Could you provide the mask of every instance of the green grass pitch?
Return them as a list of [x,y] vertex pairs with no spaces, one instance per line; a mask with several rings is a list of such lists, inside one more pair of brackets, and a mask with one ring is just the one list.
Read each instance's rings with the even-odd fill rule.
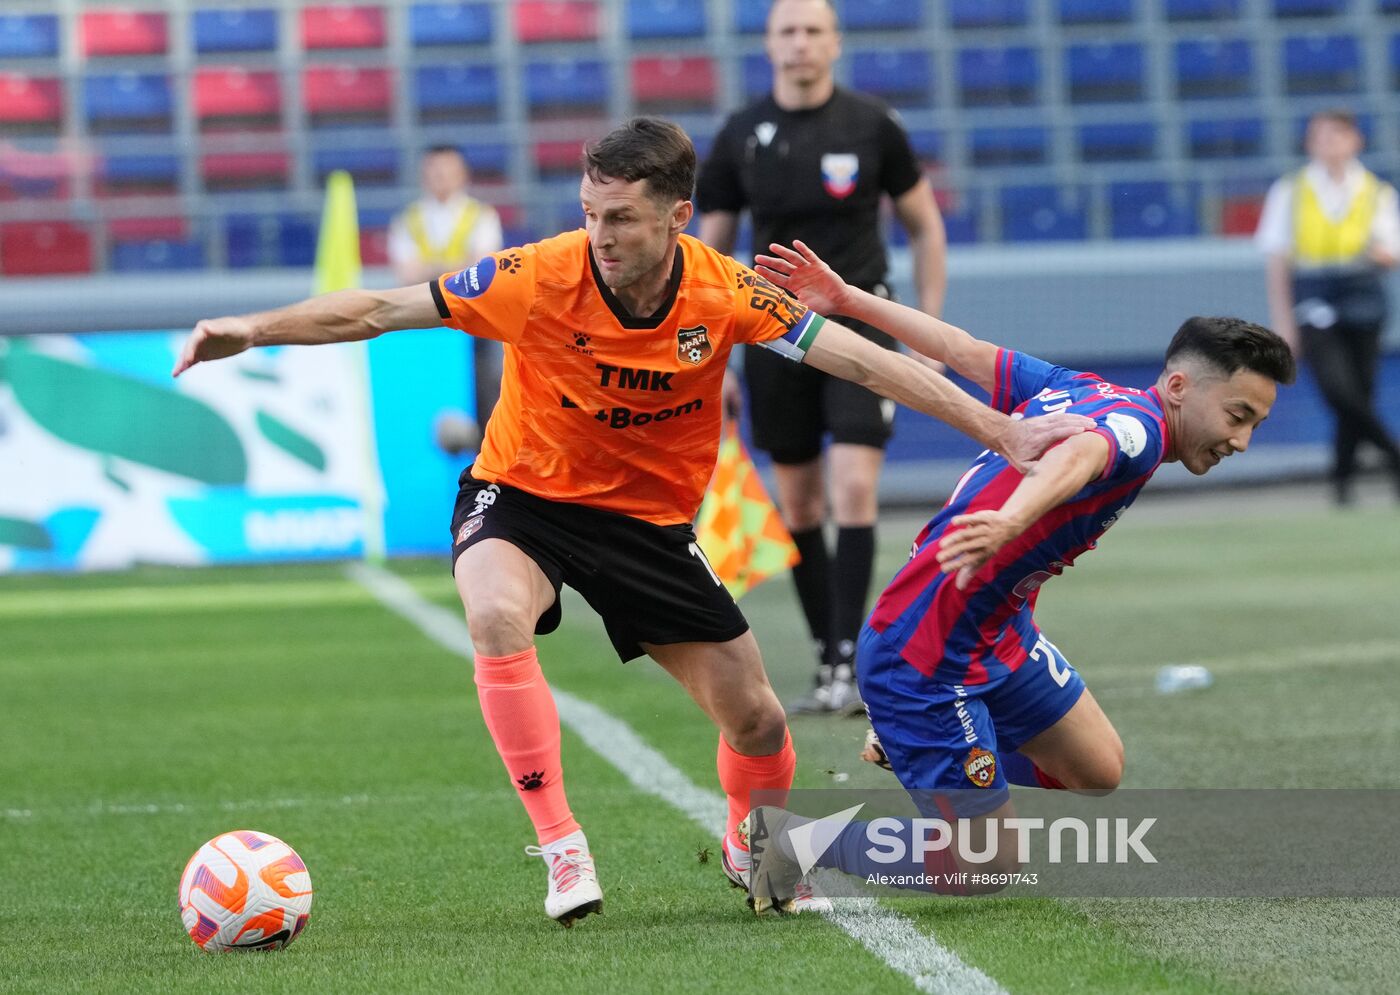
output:
[[[533,838],[480,720],[468,667],[377,603],[333,564],[0,580],[0,991],[260,991],[727,992],[752,990],[910,992],[914,985],[821,917],[756,922],[720,874],[713,841],[683,814],[637,792],[615,768],[565,731],[569,795],[597,855],[607,911],[566,932],[542,916],[543,865],[521,851]],[[1338,514],[1301,500],[1274,505],[1261,491],[1210,499],[1145,498],[1080,565],[1044,589],[1038,614],[1047,633],[1080,670],[1124,736],[1130,786],[1400,787],[1400,530],[1392,507]],[[1389,992],[1400,969],[1400,901],[944,899],[896,904],[918,927],[1012,992]],[[269,831],[291,842],[307,861],[317,893],[310,926],[293,947],[275,955],[204,956],[182,934],[175,891],[184,862],[202,841],[233,827]],[[714,731],[679,689],[649,662],[617,665],[596,618],[570,597],[562,630],[540,642],[550,681],[622,719],[697,784],[714,791]],[[799,693],[810,666],[790,585],[780,579],[744,599],[780,696]],[[799,786],[890,783],[855,757],[864,726],[850,720],[795,719]],[[1163,698],[1151,689],[1159,665],[1204,662],[1217,677],[1211,689]],[[429,600],[456,604],[443,562],[393,564]],[[896,569],[919,523],[905,514],[882,525],[880,579]]]

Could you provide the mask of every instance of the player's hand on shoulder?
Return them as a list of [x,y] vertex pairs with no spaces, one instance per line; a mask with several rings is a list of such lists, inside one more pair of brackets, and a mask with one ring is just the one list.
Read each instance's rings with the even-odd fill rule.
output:
[[1048,415],[1012,420],[1006,432],[1006,441],[999,450],[1017,470],[1023,473],[1055,443],[1093,428],[1095,424],[1093,420],[1084,416],[1060,412]]
[[755,268],[758,273],[797,297],[801,303],[823,315],[843,313],[843,305],[850,288],[823,260],[804,243],[798,240],[791,249],[776,243],[770,245],[771,254],[755,254]]
[[950,530],[940,539],[937,559],[944,574],[956,572],[955,583],[958,589],[965,589],[976,574],[1002,547],[1022,530],[1013,518],[1001,510],[990,509],[957,516],[951,519]]
[[254,344],[254,327],[248,319],[240,316],[200,320],[187,338],[172,372],[172,376],[178,376],[197,363],[225,358],[243,352]]

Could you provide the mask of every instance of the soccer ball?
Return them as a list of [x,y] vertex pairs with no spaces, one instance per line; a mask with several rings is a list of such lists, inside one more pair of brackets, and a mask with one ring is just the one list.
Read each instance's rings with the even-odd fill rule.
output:
[[187,864],[178,889],[182,923],[195,944],[208,953],[242,949],[274,950],[287,946],[302,932],[309,918],[313,894],[309,874],[301,857],[287,844],[274,836],[250,830],[237,830],[219,835],[199,848]]

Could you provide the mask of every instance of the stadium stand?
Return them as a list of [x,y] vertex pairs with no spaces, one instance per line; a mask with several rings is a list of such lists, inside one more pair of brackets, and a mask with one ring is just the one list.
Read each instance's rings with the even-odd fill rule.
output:
[[1248,95],[1252,91],[1254,74],[1253,50],[1250,41],[1243,39],[1223,39],[1209,37],[1184,39],[1175,44],[1176,96],[1181,99],[1230,98]]
[[927,52],[919,49],[882,49],[854,51],[851,56],[851,84],[856,89],[877,95],[893,106],[903,109],[926,108],[932,104],[933,72],[931,57]]
[[1066,52],[1067,84],[1070,101],[1074,103],[1124,101],[1140,101],[1144,94],[1145,50],[1140,42],[1120,42],[1107,44],[1094,43],[1070,45]]
[[302,10],[300,19],[303,47],[307,50],[330,49],[362,49],[384,47],[386,34],[384,9],[376,6],[309,6]]
[[479,3],[415,3],[409,9],[408,31],[411,45],[416,48],[489,44],[494,38],[493,4]]
[[1086,239],[1088,232],[1088,201],[1086,193],[1081,186],[1057,186],[1050,183],[1021,186],[1004,186],[1000,192],[1003,239],[1016,242],[1078,240]]
[[975,166],[996,166],[1039,164],[1046,162],[1049,152],[1049,132],[1044,126],[1022,126],[1018,127],[975,128],[970,135],[971,160]]
[[1066,25],[1103,24],[1130,22],[1135,14],[1135,0],[1058,0],[1056,5],[1059,22]]
[[96,171],[94,193],[99,196],[115,196],[127,194],[158,195],[170,195],[178,192],[180,176],[180,158],[172,154],[126,154],[105,156],[100,162]]
[[1014,27],[1027,24],[1029,20],[1028,0],[951,0],[949,12],[951,25],[956,29]]
[[957,58],[957,75],[960,104],[965,107],[1007,106],[1032,104],[1037,101],[1040,76],[1040,57],[1038,51],[1028,46],[970,48],[959,51]]
[[93,235],[87,226],[67,221],[42,221],[38,222],[12,222],[0,225],[0,273],[9,276],[88,273],[94,269]]
[[627,0],[627,35],[635,40],[666,38],[703,38],[706,31],[706,11],[704,5],[684,0]]
[[1168,21],[1229,21],[1240,17],[1242,0],[1164,0],[1164,15]]
[[1109,195],[1111,233],[1114,238],[1150,238],[1191,236],[1199,233],[1199,194],[1194,186],[1177,187],[1164,181],[1126,181],[1110,184]]
[[493,64],[454,63],[419,66],[414,71],[414,106],[419,124],[473,121],[493,121],[499,118],[500,100],[500,84],[499,73]]
[[1349,34],[1286,36],[1283,45],[1283,62],[1285,90],[1288,95],[1337,95],[1354,94],[1359,90],[1361,71],[1361,53],[1357,38]]
[[170,77],[162,73],[124,73],[87,76],[83,81],[84,118],[89,131],[94,134],[162,132],[172,131],[174,103]]
[[719,85],[713,61],[707,56],[649,56],[634,59],[631,66],[632,95],[638,111],[651,114],[671,114],[714,110]]
[[592,41],[598,38],[598,4],[584,0],[520,0],[513,4],[516,35],[521,42],[530,43],[572,41]]
[[1078,128],[1079,158],[1086,163],[1136,161],[1151,159],[1156,155],[1157,125],[1152,121],[1129,121],[1088,124],[1082,125]]
[[586,114],[601,115],[606,108],[610,91],[607,64],[601,59],[559,59],[548,61],[531,61],[525,65],[524,89],[529,116],[535,118],[577,117]]
[[892,31],[915,29],[923,25],[924,5],[918,0],[847,0],[841,7],[841,14],[844,30],[854,32],[869,30]]
[[57,78],[5,72],[0,74],[0,126],[6,134],[56,134],[62,129],[64,116],[64,95],[62,82]]
[[279,36],[277,10],[269,8],[249,9],[227,9],[195,10],[192,20],[192,29],[195,52],[201,54],[273,52],[277,48]]
[[308,122],[313,128],[340,125],[387,124],[393,101],[393,71],[386,67],[362,67],[347,64],[332,66],[317,66],[305,69],[302,75],[302,96]]
[[166,14],[162,12],[139,12],[124,10],[94,10],[81,13],[79,22],[80,49],[85,57],[124,56],[147,56],[164,55],[168,48],[168,27]]
[[272,70],[247,71],[241,68],[202,68],[196,70],[193,88],[194,113],[201,130],[208,131],[277,127],[281,124],[282,106],[280,76]]
[[59,18],[54,14],[15,14],[11,15],[0,15],[0,58],[37,58],[56,57],[59,53]]

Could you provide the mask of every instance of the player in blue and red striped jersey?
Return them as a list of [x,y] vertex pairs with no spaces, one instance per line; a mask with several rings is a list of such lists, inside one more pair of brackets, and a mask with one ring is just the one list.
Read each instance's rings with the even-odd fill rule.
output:
[[[886,763],[916,798],[938,798],[939,814],[972,819],[1009,814],[1009,783],[1081,790],[1112,790],[1122,777],[1123,749],[1117,733],[1073,667],[1040,631],[1033,614],[1038,588],[1090,549],[1134,499],[1161,463],[1177,461],[1201,475],[1232,453],[1244,451],[1275,401],[1277,384],[1293,382],[1296,367],[1286,342],[1267,329],[1235,318],[1190,318],[1168,346],[1163,372],[1149,389],[1126,387],[993,345],[925,314],[849,287],[802,243],[758,256],[759,270],[819,312],[846,314],[887,331],[910,347],[949,366],[990,392],[994,408],[1026,418],[1062,411],[1092,417],[1095,428],[1056,444],[1023,475],[994,452],[982,452],[916,541],[910,559],[881,594],[862,632],[856,672],[876,735],[868,741],[867,759]],[[821,862],[859,873],[853,828],[849,848],[839,839]]]

